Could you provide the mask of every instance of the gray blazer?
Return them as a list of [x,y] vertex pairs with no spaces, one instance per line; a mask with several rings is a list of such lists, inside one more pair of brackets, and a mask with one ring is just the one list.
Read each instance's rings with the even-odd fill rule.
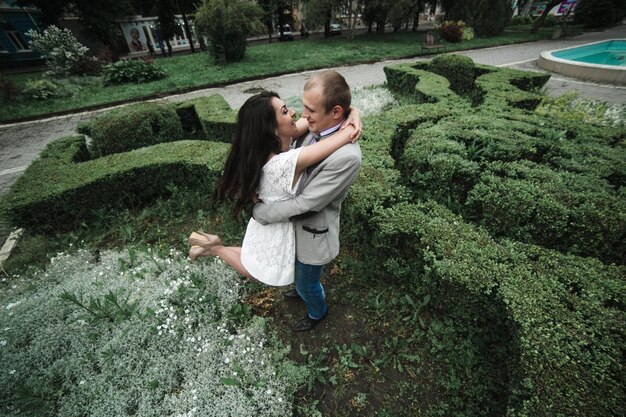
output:
[[[359,144],[347,144],[336,151],[324,160],[308,169],[303,173],[298,186],[297,195],[294,199],[269,204],[259,203],[254,206],[253,217],[262,224],[291,221],[295,222],[297,259],[303,263],[313,265],[325,265],[337,256],[339,248],[340,214],[342,201],[346,198],[349,188],[357,178],[361,162],[361,152]],[[305,146],[311,143],[313,135],[309,133],[300,146]]]

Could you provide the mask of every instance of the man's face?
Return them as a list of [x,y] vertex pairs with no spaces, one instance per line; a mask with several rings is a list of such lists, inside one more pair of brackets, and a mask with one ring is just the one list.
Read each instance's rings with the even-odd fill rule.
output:
[[307,119],[310,132],[315,133],[319,133],[334,126],[340,122],[340,117],[336,117],[335,113],[332,109],[330,112],[326,113],[323,103],[322,88],[319,86],[315,85],[305,91],[302,100],[304,108],[302,116],[303,118]]

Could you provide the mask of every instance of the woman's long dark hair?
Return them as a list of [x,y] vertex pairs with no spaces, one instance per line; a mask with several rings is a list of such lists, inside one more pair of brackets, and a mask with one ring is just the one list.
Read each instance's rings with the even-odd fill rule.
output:
[[214,203],[218,204],[225,201],[232,201],[234,204],[231,211],[233,217],[237,219],[241,213],[251,201],[253,197],[257,192],[263,167],[267,161],[271,153],[280,153],[282,144],[276,134],[277,124],[275,111],[272,105],[272,98],[279,98],[277,93],[264,91],[249,98],[238,111],[237,122],[231,148],[225,164],[223,175],[218,181],[214,196]]

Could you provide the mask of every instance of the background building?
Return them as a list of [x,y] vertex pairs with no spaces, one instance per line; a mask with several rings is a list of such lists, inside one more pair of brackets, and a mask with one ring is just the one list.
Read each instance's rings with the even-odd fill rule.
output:
[[28,38],[25,33],[31,29],[38,29],[40,24],[39,19],[41,12],[35,8],[19,7],[15,1],[7,0],[0,0],[0,64],[4,65],[10,63],[17,65],[28,65],[42,61],[41,55],[31,50],[28,44]]

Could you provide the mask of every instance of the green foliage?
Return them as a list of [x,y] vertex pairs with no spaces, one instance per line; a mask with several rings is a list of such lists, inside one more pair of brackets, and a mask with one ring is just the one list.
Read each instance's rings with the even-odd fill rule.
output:
[[105,65],[103,69],[103,80],[105,85],[121,84],[128,83],[146,83],[165,78],[167,75],[165,71],[151,62],[140,60],[121,60],[114,63]]
[[[472,109],[448,89],[444,78],[428,74],[429,64],[415,64],[385,68],[390,88],[423,103],[422,94],[414,94],[428,79],[445,94],[433,95],[428,104],[407,105],[366,120],[368,127],[361,141],[364,156],[361,176],[355,183],[343,209],[342,238],[361,258],[363,280],[383,281],[394,291],[411,295],[406,307],[420,308],[426,294],[431,298],[406,331],[424,336],[442,401],[428,411],[433,415],[588,416],[613,415],[625,400],[622,363],[625,314],[620,301],[626,292],[623,282],[624,267],[603,265],[599,260],[559,253],[564,250],[613,262],[622,260],[625,213],[623,191],[624,171],[624,129],[530,113],[541,101],[536,91],[548,80],[546,75],[476,66],[476,84],[482,89],[483,100]],[[485,201],[498,212],[482,223],[477,201]],[[396,194],[380,179],[393,178],[397,167],[401,173]],[[494,239],[506,236],[525,241],[531,233],[533,245]],[[398,355],[387,355],[385,364],[394,363]],[[393,304],[394,313],[405,311],[402,304]],[[394,352],[393,339],[389,339],[389,351]],[[409,323],[415,316],[403,313]],[[389,152],[396,160],[387,163]]]
[[462,20],[468,25],[474,28],[478,36],[483,36],[487,37],[501,34],[509,23],[513,13],[510,0],[492,0],[488,1],[478,0],[466,0],[462,1],[450,0],[442,0],[441,4],[445,12],[445,20]]
[[591,256],[610,262],[618,262],[626,256],[623,238],[626,233],[626,204],[621,196],[615,194],[610,184],[588,175],[560,173],[532,164],[498,163],[487,169],[476,186],[470,191],[466,204],[467,215],[476,219],[495,236],[507,236],[521,242],[526,242],[585,256]]
[[626,15],[626,5],[623,0],[582,0],[577,3],[574,18],[576,23],[585,25],[586,27],[597,28],[611,26],[615,24],[619,24]]
[[112,110],[91,120],[87,124],[81,125],[80,130],[91,137],[89,149],[93,157],[96,158],[117,153],[125,152],[160,143],[169,142],[184,139],[183,130],[179,117],[172,106],[152,103],[141,103],[126,106]]
[[513,12],[510,1],[506,0],[494,0],[487,2],[480,2],[480,15],[473,23],[473,27],[477,35],[487,37],[499,35],[504,31],[505,27],[509,25]]
[[65,291],[59,295],[60,300],[80,308],[86,313],[82,318],[93,323],[99,321],[118,322],[128,320],[138,313],[139,300],[129,301],[131,295],[120,289],[116,292],[110,291],[101,298],[91,296],[88,301],[84,299],[82,295]]
[[222,96],[216,94],[211,96],[194,99],[179,103],[176,110],[181,118],[186,133],[195,134],[207,140],[230,143],[234,132],[236,117],[236,112],[232,110],[226,101]]
[[161,144],[126,152],[89,160],[84,137],[77,136],[60,139],[48,145],[37,160],[32,163],[4,197],[0,207],[11,224],[36,230],[69,230],[94,219],[99,210],[142,206],[158,197],[169,195],[172,184],[182,187],[212,189],[221,171],[227,146],[205,141],[181,141]]
[[[298,72],[316,68],[376,61],[420,55],[424,36],[422,32],[402,32],[358,36],[352,42],[345,37],[336,37],[332,39],[310,38],[306,54],[302,54],[302,43],[285,43],[259,44],[246,51],[247,60],[224,66],[205,54],[176,55],[167,60],[158,60],[157,65],[167,71],[168,77],[158,81],[130,86],[123,84],[103,87],[101,77],[72,79],[73,93],[66,98],[56,97],[52,100],[41,101],[31,100],[15,101],[9,106],[0,106],[0,121],[14,120],[57,112],[103,106],[125,101],[134,101],[138,99],[186,92],[192,89],[200,89],[253,78],[265,78],[279,73]],[[448,50],[463,50],[534,41],[547,36],[545,31],[538,34],[530,34],[526,32],[508,32],[496,38],[475,38],[469,41],[447,46]],[[27,79],[38,79],[43,76],[39,73],[6,75],[22,89]],[[276,62],[282,63],[277,67]]]
[[0,383],[3,388],[0,394],[3,416],[34,415],[45,417],[79,415],[103,416],[142,415],[160,416],[185,414],[189,415],[286,417],[292,414],[293,392],[306,381],[307,371],[286,358],[287,349],[267,330],[263,319],[257,317],[234,322],[227,313],[241,303],[242,288],[233,272],[225,264],[210,262],[189,263],[185,255],[175,251],[150,247],[134,251],[101,251],[96,256],[83,248],[72,254],[61,253],[52,258],[47,268],[25,276],[12,276],[12,288],[3,285],[0,294],[2,328],[0,332]]
[[244,58],[247,45],[247,37],[253,33],[262,33],[264,26],[260,19],[263,14],[262,10],[254,3],[249,0],[204,0],[197,10],[195,17],[195,22],[198,33],[209,38],[211,45],[211,54],[217,63],[229,63],[240,61]]
[[453,100],[458,100],[458,96],[453,93],[449,87],[450,83],[446,78],[428,71],[426,66],[421,66],[418,64],[405,64],[384,68],[390,90],[396,94],[407,95],[419,103],[428,103],[447,102]]
[[446,21],[442,22],[439,28],[439,32],[444,40],[454,43],[459,42],[463,39],[464,31],[466,27],[464,22],[459,20],[460,21]]
[[532,17],[527,15],[520,15],[516,16],[513,16],[511,20],[510,24],[515,26],[520,25],[530,25],[534,22],[533,21]]
[[80,43],[69,29],[61,29],[55,26],[50,26],[41,33],[33,29],[28,31],[26,35],[30,38],[29,44],[33,50],[40,52],[45,56],[48,73],[56,77],[61,78],[76,74],[83,74],[86,66],[95,59],[87,56],[88,48]]
[[52,97],[56,95],[59,89],[59,86],[53,82],[45,79],[35,80],[27,82],[23,93],[37,100],[45,100]]
[[435,73],[446,77],[450,83],[450,88],[458,94],[470,91],[474,85],[474,64],[471,58],[461,55],[446,54],[437,56],[431,61],[430,70]]

